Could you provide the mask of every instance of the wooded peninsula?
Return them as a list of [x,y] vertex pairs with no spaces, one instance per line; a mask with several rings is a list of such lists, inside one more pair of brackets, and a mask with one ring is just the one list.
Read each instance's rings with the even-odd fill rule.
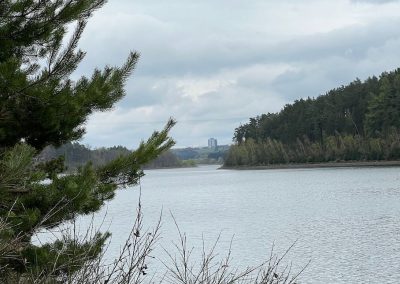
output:
[[300,99],[291,104],[287,104],[280,112],[263,114],[253,118],[247,123],[236,128],[233,139],[235,143],[230,149],[225,161],[224,167],[263,166],[282,164],[317,163],[355,161],[391,161],[400,160],[400,68],[390,73],[382,73],[379,78],[371,77],[363,82],[358,79],[347,85],[332,90],[316,98]]

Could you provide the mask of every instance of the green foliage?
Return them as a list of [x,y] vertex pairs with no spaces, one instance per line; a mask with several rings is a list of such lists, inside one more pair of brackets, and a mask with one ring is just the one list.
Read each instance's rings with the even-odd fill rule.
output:
[[52,146],[47,146],[39,155],[37,159],[43,163],[47,163],[52,160],[56,159],[60,159],[62,156],[65,160],[65,164],[67,168],[68,172],[73,172],[79,167],[83,166],[89,161],[96,167],[102,166],[110,162],[116,158],[122,155],[128,155],[131,151],[125,147],[121,146],[114,146],[109,148],[105,148],[91,149],[87,147],[76,142],[70,142],[56,148]]
[[195,167],[196,165],[196,161],[194,160],[184,160],[181,162],[181,166],[184,167]]
[[[65,164],[69,173],[75,172],[80,167],[90,161],[94,167],[99,168],[122,156],[127,156],[133,153],[125,147],[121,146],[115,146],[108,148],[89,149],[89,147],[76,143],[68,143],[58,148],[55,148],[50,146],[46,147],[37,158],[42,162],[39,166],[43,168],[47,166],[51,169],[54,169],[58,161],[60,166],[59,170],[61,170],[61,165],[65,169],[64,165],[61,161],[65,159]],[[161,154],[154,159],[147,163],[142,168],[146,169],[180,167],[186,167],[190,165],[190,163],[184,163],[185,161],[178,158],[171,149]],[[220,152],[216,152],[217,155]]]
[[140,177],[142,176],[141,166],[145,165],[167,150],[174,145],[174,141],[170,138],[168,138],[168,133],[175,123],[173,120],[170,120],[161,132],[154,132],[153,134],[146,143],[141,142],[137,150],[134,151],[128,155],[119,157],[98,170],[100,181],[105,184],[116,184],[126,186],[131,185],[135,185]]
[[81,268],[84,263],[93,259],[101,252],[102,246],[106,240],[111,235],[107,234],[97,234],[88,242],[80,243],[75,240],[70,240],[66,239],[58,240],[51,244],[46,244],[41,247],[31,247],[22,253],[23,258],[33,260],[18,268],[22,272],[27,270],[30,274],[37,275],[51,273],[54,269],[54,267],[58,267],[58,273],[62,278],[72,274]]
[[182,161],[174,154],[170,151],[167,151],[152,161],[146,164],[145,168],[153,169],[162,168],[173,168],[184,167],[188,165],[183,162],[185,161]]
[[[73,82],[69,77],[86,54],[77,48],[79,39],[91,14],[105,4],[106,0],[58,0],[54,1],[24,0],[0,0],[0,195],[0,282],[7,282],[11,279],[26,279],[28,275],[58,282],[67,274],[77,270],[87,261],[100,253],[108,234],[100,234],[86,242],[64,239],[41,246],[31,244],[32,235],[44,228],[51,229],[80,215],[96,212],[105,202],[113,197],[118,187],[135,185],[143,174],[142,167],[150,161],[166,151],[175,143],[167,134],[175,122],[171,119],[162,131],[154,133],[146,142],[142,142],[137,150],[107,161],[100,166],[90,162],[80,166],[74,174],[60,175],[64,168],[64,157],[41,163],[37,154],[48,145],[58,146],[82,137],[87,117],[95,111],[107,111],[125,95],[124,84],[136,65],[138,54],[132,51],[121,67],[106,67],[102,70],[96,69],[90,77],[82,77]],[[67,44],[62,46],[68,27],[75,26],[75,31]],[[87,258],[81,257],[84,250]]]
[[64,156],[60,156],[56,158],[42,163],[37,165],[37,168],[40,169],[46,173],[47,177],[53,179],[59,174],[63,173],[67,168],[65,165],[65,158]]
[[257,165],[293,162],[298,163],[317,162],[343,160],[366,160],[399,159],[400,157],[397,153],[398,141],[396,136],[400,127],[400,68],[390,73],[383,73],[380,78],[372,77],[363,82],[358,79],[350,84],[330,91],[326,94],[315,98],[301,99],[287,105],[278,113],[269,113],[250,119],[248,123],[236,128],[233,139],[237,145],[232,147],[225,164],[230,165]]
[[256,143],[251,139],[231,147],[225,162],[225,166],[252,166],[293,163],[319,163],[324,162],[347,161],[390,160],[400,160],[400,138],[398,130],[393,129],[385,138],[378,138],[347,135],[343,136],[339,135],[325,137],[325,143],[323,147],[319,142],[311,142],[306,136],[303,140],[299,139],[293,144],[284,144],[278,140],[268,139],[266,141]]
[[13,148],[5,149],[0,155],[0,192],[3,196],[9,193],[19,193],[28,191],[27,185],[40,179],[45,176],[39,172],[33,171],[33,158],[35,154],[35,149],[25,144],[17,144]]
[[386,133],[391,127],[400,128],[400,76],[395,76],[393,79],[386,75],[381,81],[380,91],[377,95],[372,97],[368,103],[368,107],[366,117],[366,129],[369,136],[380,136],[380,134],[386,135]]
[[[229,147],[228,145],[219,145],[215,148],[203,147],[199,147],[191,148],[193,147],[186,148],[172,149],[171,151],[188,166],[188,165],[193,164],[218,164],[222,163],[228,153]],[[184,162],[186,161],[192,161],[190,162]]]
[[[138,53],[131,53],[122,67],[107,67],[102,70],[96,69],[90,78],[82,77],[74,82],[69,77],[86,54],[80,50],[76,50],[78,42],[88,19],[92,12],[104,4],[105,0],[43,1],[13,1],[7,0],[1,2],[0,43],[1,48],[0,57],[0,88],[1,92],[0,101],[1,108],[0,115],[0,145],[11,146],[23,139],[39,150],[49,144],[60,145],[68,141],[80,138],[85,131],[82,125],[93,111],[109,110],[124,94],[123,84],[133,70],[138,58]],[[66,47],[62,50],[62,42],[67,30],[65,25],[76,23],[76,29]],[[39,64],[43,61],[47,64]]]

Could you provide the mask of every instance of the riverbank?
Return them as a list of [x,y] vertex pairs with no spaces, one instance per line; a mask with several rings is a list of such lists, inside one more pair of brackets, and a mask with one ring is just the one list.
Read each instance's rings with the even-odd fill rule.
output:
[[310,163],[288,164],[275,164],[260,166],[243,166],[229,167],[223,166],[219,169],[242,170],[258,170],[281,169],[300,169],[323,168],[332,168],[355,167],[400,167],[400,161],[349,161],[347,162],[337,162],[315,163]]

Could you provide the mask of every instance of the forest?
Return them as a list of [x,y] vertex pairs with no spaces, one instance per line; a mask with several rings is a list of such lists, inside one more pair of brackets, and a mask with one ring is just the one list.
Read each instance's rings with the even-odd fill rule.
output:
[[[89,162],[94,166],[102,166],[121,156],[128,156],[132,151],[125,147],[120,145],[118,146],[93,148],[88,145],[84,145],[77,142],[68,142],[59,147],[49,146],[45,147],[36,158],[37,162],[48,162],[54,159],[62,159],[65,164],[65,171],[70,173],[75,171]],[[142,166],[143,169],[179,168],[182,167],[193,167],[199,164],[221,164],[226,156],[229,149],[229,145],[223,145],[211,150],[209,147],[179,148],[170,149],[163,153],[153,160]]]
[[[46,162],[62,157],[65,163],[66,172],[73,172],[75,171],[89,162],[94,166],[98,167],[103,166],[121,156],[128,156],[132,151],[123,146],[103,147],[95,149],[92,149],[88,146],[83,145],[77,142],[70,142],[58,147],[48,146],[37,157],[38,162]],[[182,160],[170,150],[168,150],[141,167],[146,169],[153,168],[172,168],[194,166],[194,164]]]
[[235,143],[231,148],[225,161],[225,166],[252,166],[276,164],[344,161],[396,160],[400,158],[400,68],[394,71],[382,73],[379,77],[371,77],[363,82],[358,79],[345,86],[341,86],[315,98],[300,99],[291,104],[286,104],[280,112],[263,114],[254,118],[250,118],[249,122],[236,128],[233,139]]

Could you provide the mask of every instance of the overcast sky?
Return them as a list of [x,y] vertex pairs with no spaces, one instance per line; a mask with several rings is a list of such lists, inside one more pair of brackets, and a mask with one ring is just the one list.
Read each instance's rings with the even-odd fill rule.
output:
[[109,65],[122,65],[130,50],[141,52],[141,58],[133,75],[126,85],[127,95],[112,111],[92,115],[87,124],[87,133],[80,142],[96,147],[118,145],[124,145],[131,149],[157,129],[161,129],[169,117],[174,117],[178,122],[171,134],[176,139],[178,147],[193,146],[205,146],[209,137],[217,137],[219,145],[231,143],[234,129],[252,117],[263,113],[279,111],[285,104],[300,98],[315,97],[331,89],[350,82],[357,78],[361,79],[400,67],[400,1],[380,0],[167,0],[109,0],[108,4],[91,18],[79,46],[88,53],[75,75],[90,75],[94,68]]

